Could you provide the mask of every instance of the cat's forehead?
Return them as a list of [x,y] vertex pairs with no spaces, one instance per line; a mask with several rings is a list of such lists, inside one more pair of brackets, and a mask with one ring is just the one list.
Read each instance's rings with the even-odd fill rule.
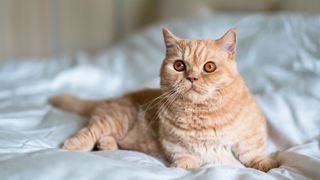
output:
[[207,40],[191,39],[181,39],[176,43],[181,47],[187,47],[192,49],[199,48],[203,47],[203,48],[208,46],[212,46],[214,42],[213,40]]
[[208,59],[213,59],[217,54],[219,52],[215,44],[215,41],[211,40],[199,40],[181,39],[177,44],[178,46],[176,50],[176,55],[180,56],[183,60],[188,61],[204,61]]

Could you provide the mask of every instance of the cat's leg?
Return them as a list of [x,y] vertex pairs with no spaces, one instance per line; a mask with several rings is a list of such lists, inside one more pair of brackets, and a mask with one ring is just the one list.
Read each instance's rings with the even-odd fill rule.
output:
[[252,136],[250,137],[249,137],[245,140],[239,142],[233,146],[233,151],[234,153],[242,163],[248,167],[254,168],[262,171],[266,172],[273,168],[277,168],[279,166],[278,162],[274,160],[267,156],[265,152],[266,146],[265,138],[262,137]]
[[103,119],[106,119],[102,116],[97,115],[93,115],[90,119],[88,126],[82,129],[78,132],[72,137],[68,139],[64,142],[63,149],[71,150],[75,150],[90,151],[95,147],[96,143],[100,138],[100,137],[108,127],[109,122]]
[[125,136],[128,130],[134,122],[136,118],[137,110],[128,99],[117,99],[119,100],[110,101],[106,102],[98,107],[92,114],[88,126],[80,131],[74,136],[67,140],[64,144],[63,148],[70,150],[81,150],[88,151],[92,150],[97,142],[98,148],[103,149],[116,149],[118,140]]
[[169,165],[170,167],[187,168],[198,168],[200,167],[200,163],[197,157],[188,152],[186,148],[181,146],[179,143],[174,143],[164,139],[161,140],[161,141],[164,153],[166,155],[168,162],[169,160]]
[[85,127],[78,132],[72,137],[66,140],[64,143],[62,148],[64,149],[71,150],[75,150],[90,151],[94,148],[96,139],[88,127]]

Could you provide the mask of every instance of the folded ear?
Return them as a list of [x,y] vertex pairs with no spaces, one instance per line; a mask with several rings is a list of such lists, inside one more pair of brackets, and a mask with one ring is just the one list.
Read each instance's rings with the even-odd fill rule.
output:
[[220,48],[225,51],[229,54],[229,58],[232,58],[233,60],[236,50],[236,46],[237,42],[236,31],[233,27],[232,29],[228,30],[221,38],[217,40],[218,43]]
[[167,49],[173,47],[177,42],[179,38],[178,38],[166,28],[164,27],[162,27],[162,30],[164,39],[165,45]]

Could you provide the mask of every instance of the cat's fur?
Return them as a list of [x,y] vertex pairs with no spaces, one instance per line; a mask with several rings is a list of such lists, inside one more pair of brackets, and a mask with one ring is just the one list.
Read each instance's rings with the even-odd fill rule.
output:
[[[118,148],[141,151],[155,156],[164,157],[169,163],[171,167],[195,168],[211,164],[239,164],[265,171],[278,166],[278,163],[267,156],[265,151],[266,147],[267,131],[266,121],[264,116],[236,68],[235,54],[236,42],[236,33],[234,29],[229,30],[223,37],[217,40],[193,40],[176,38],[169,30],[163,28],[164,39],[166,46],[166,55],[161,68],[161,89],[146,90],[130,93],[118,98],[98,101],[84,100],[68,95],[59,95],[52,98],[50,102],[55,106],[67,111],[73,112],[90,117],[89,124],[64,143],[63,148],[70,150],[80,150],[91,151],[95,146],[99,149],[113,150]],[[208,61],[215,62],[216,70],[210,73],[204,71],[203,66]],[[174,67],[175,60],[183,60],[186,70],[177,72]]]

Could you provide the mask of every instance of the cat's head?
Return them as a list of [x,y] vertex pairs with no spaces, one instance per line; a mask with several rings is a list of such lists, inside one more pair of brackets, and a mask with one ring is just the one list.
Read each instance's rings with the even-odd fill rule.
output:
[[163,34],[166,47],[166,56],[163,62],[161,70],[161,87],[164,92],[175,93],[193,102],[199,102],[214,98],[219,96],[219,90],[233,82],[240,75],[237,73],[235,60],[236,48],[236,31],[232,29],[225,33],[224,36],[217,40],[194,40],[178,38],[167,29],[163,28]]

